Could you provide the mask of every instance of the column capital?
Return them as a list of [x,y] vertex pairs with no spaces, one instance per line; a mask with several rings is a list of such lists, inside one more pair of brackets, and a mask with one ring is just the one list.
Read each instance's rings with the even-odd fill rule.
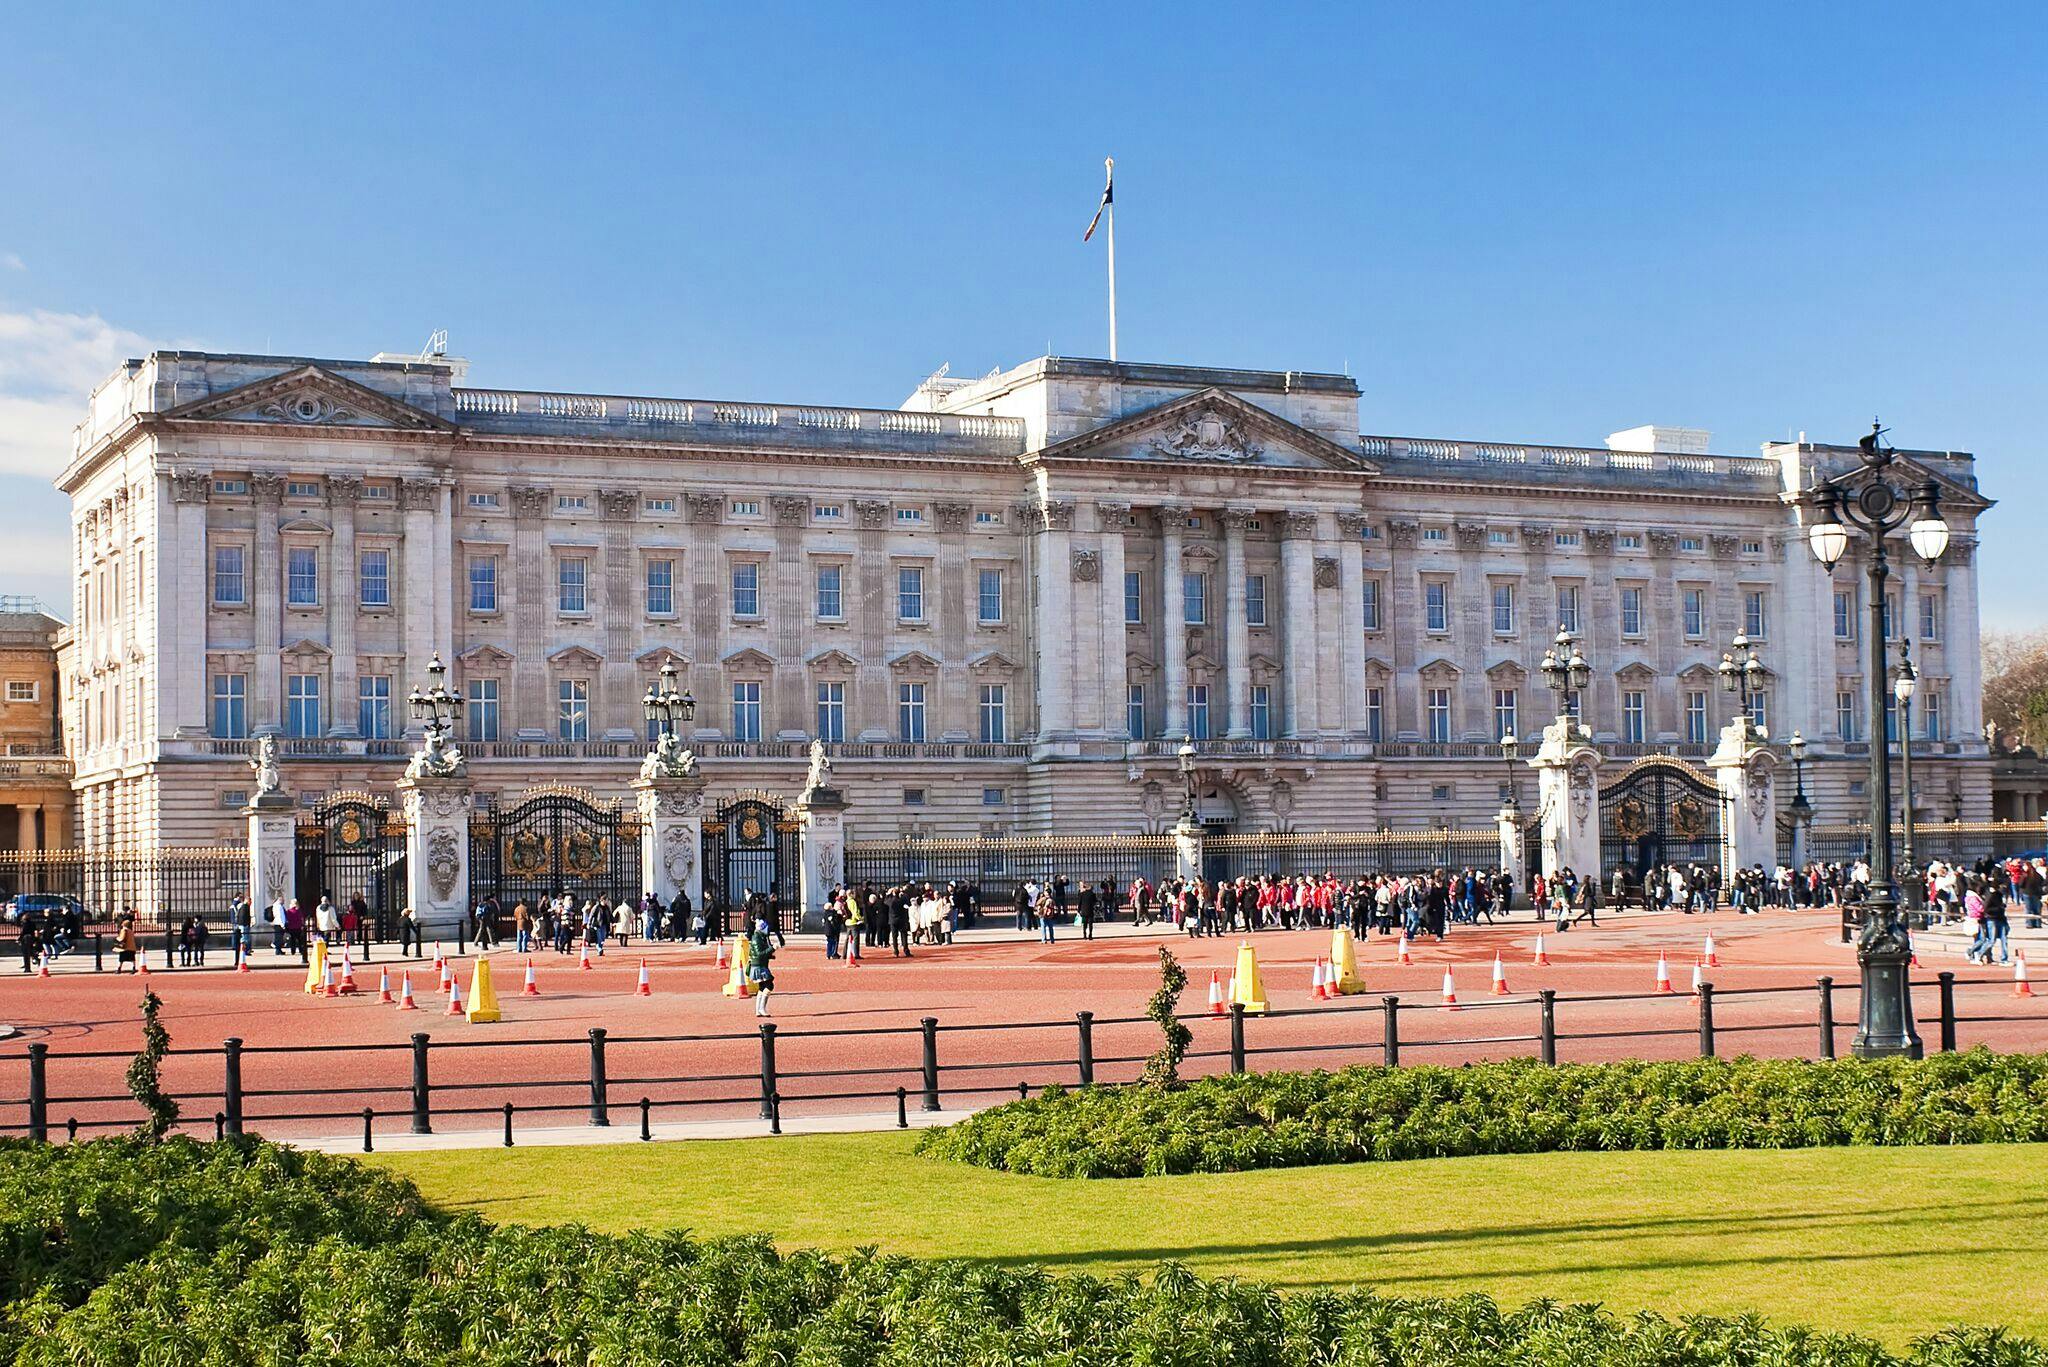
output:
[[1163,503],[1155,506],[1154,510],[1161,523],[1162,530],[1170,528],[1177,532],[1185,529],[1186,519],[1192,515],[1192,507],[1186,504],[1172,503]]
[[1026,506],[1026,513],[1033,524],[1031,531],[1071,531],[1075,507],[1074,501],[1047,498]]
[[640,496],[636,490],[614,489],[599,490],[600,507],[603,520],[609,522],[623,522],[632,520],[638,512]]
[[1228,506],[1219,510],[1218,517],[1226,531],[1233,534],[1242,533],[1250,521],[1258,515],[1255,508],[1239,506]]
[[1361,536],[1369,524],[1369,516],[1361,511],[1346,510],[1335,513],[1338,529],[1347,537],[1356,538]]
[[330,503],[336,506],[350,506],[359,501],[364,485],[364,477],[360,473],[345,472],[326,475],[325,483]]
[[211,494],[212,477],[209,472],[186,469],[177,469],[170,474],[173,502],[181,504],[206,504]]
[[276,503],[281,500],[285,482],[284,474],[273,471],[251,472],[248,481],[251,492],[259,502]]
[[964,530],[972,510],[972,505],[964,502],[942,501],[933,505],[934,516],[938,530],[942,533],[952,533]]
[[1289,510],[1282,515],[1282,529],[1284,537],[1289,540],[1304,539],[1312,539],[1318,530],[1320,519],[1317,513],[1307,510]]
[[512,485],[510,491],[516,516],[522,518],[537,518],[545,515],[551,490],[550,486],[522,485]]
[[806,524],[811,504],[810,497],[803,495],[780,494],[771,496],[770,501],[776,526],[800,527]]
[[1097,502],[1096,509],[1100,527],[1104,530],[1128,530],[1136,524],[1132,505],[1127,502]]
[[441,486],[435,481],[407,478],[399,482],[399,504],[403,511],[433,512],[438,504]]
[[1389,537],[1394,546],[1401,549],[1412,549],[1416,544],[1420,529],[1419,521],[1400,519],[1393,519],[1388,522]]

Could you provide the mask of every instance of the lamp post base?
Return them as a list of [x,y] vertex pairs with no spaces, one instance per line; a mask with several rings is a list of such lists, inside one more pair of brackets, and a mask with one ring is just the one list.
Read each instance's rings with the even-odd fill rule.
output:
[[1876,891],[1865,902],[1865,919],[1857,950],[1862,985],[1858,1028],[1850,1050],[1858,1058],[1906,1057],[1919,1060],[1923,1055],[1923,1044],[1914,1026],[1910,986],[1911,943],[1889,888]]

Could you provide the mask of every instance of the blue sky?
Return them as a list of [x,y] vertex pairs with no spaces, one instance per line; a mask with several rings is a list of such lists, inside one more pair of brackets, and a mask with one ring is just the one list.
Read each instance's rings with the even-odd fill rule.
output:
[[2034,555],[2043,473],[2048,11],[2037,5],[1596,5],[589,7],[439,4],[401,7],[13,7],[0,57],[0,490],[9,510],[0,587],[64,601],[64,505],[48,486],[85,389],[119,357],[156,345],[344,356],[417,347],[443,326],[479,384],[891,406],[942,361],[970,374],[1046,352],[1099,356],[1105,347],[1101,243],[1080,245],[1107,153],[1118,157],[1120,344],[1125,358],[1352,371],[1367,432],[1587,444],[1644,421],[1708,427],[1729,453],[1796,433],[1848,440],[1881,413],[1900,444],[1976,450],[1992,513],[1981,559],[1988,624],[2044,626]]

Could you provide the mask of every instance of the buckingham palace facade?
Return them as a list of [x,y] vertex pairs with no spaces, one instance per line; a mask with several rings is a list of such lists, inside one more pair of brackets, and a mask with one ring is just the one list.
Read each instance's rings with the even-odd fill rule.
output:
[[[162,351],[127,363],[95,392],[59,485],[74,500],[74,631],[61,665],[80,842],[90,847],[239,839],[254,737],[278,735],[287,788],[300,803],[348,789],[388,796],[412,745],[406,698],[438,655],[464,705],[457,735],[484,800],[555,782],[623,798],[647,745],[642,694],[670,662],[697,704],[690,739],[714,791],[796,795],[812,738],[827,741],[856,838],[1163,831],[1180,811],[1179,748],[1193,740],[1202,820],[1242,832],[1487,826],[1512,780],[1499,735],[1535,733],[1558,706],[1536,667],[1560,624],[1577,631],[1593,682],[1573,703],[1605,755],[1704,757],[1735,705],[1714,672],[1738,631],[1754,640],[1769,680],[1755,708],[1775,743],[1799,730],[1811,746],[1802,781],[1822,821],[1859,817],[1873,719],[1865,714],[1863,576],[1853,556],[1828,573],[1806,551],[1799,491],[1853,460],[1854,447],[1771,443],[1757,456],[1710,454],[1703,431],[1637,427],[1589,448],[1360,435],[1360,389],[1351,377],[1046,357],[972,381],[932,376],[895,410],[474,389],[455,359],[381,356],[370,362]],[[1938,820],[1990,815],[1990,762],[1980,723],[1974,460],[1966,453],[1913,450],[1901,456],[1940,484],[1955,547],[1936,570],[1905,563],[1891,610],[1923,676],[1913,718],[1917,807]]]

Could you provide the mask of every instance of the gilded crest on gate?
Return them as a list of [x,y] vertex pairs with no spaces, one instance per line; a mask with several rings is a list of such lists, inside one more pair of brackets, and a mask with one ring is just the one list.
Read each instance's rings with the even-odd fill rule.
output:
[[1680,797],[1671,807],[1671,821],[1674,834],[1684,841],[1696,841],[1706,836],[1708,813],[1705,803],[1695,795],[1687,794]]
[[603,871],[606,863],[607,842],[604,837],[588,832],[579,831],[570,833],[565,839],[562,853],[564,872],[574,877],[585,878],[595,876]]
[[1622,799],[1614,813],[1614,827],[1617,835],[1626,840],[1637,840],[1648,834],[1650,827],[1650,815],[1648,804],[1639,796],[1631,795]]
[[507,871],[514,876],[529,878],[540,876],[548,871],[548,841],[544,835],[533,831],[520,831],[507,836],[504,845],[504,859]]
[[365,842],[367,835],[362,819],[353,814],[344,816],[336,826],[335,835],[337,845],[344,849],[353,848]]

